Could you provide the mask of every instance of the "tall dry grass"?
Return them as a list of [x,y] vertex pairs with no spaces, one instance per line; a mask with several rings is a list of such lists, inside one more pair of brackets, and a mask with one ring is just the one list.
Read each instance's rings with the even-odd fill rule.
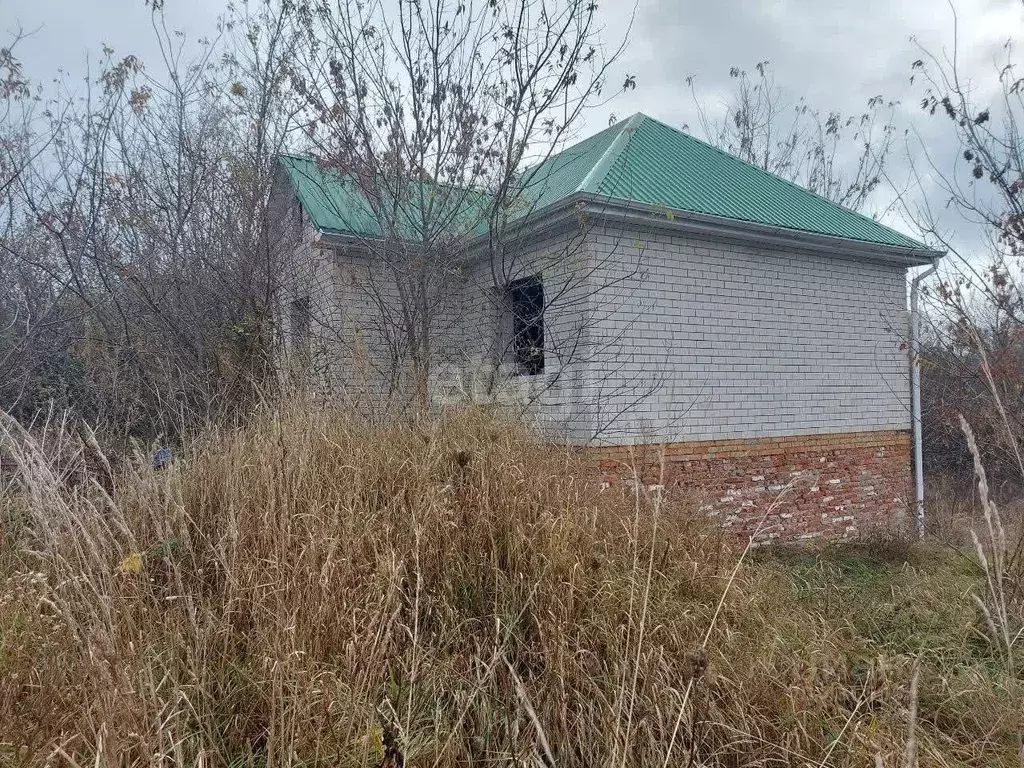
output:
[[[922,641],[899,607],[881,613],[876,588],[864,581],[863,623],[857,623],[860,586],[825,560],[760,556],[743,561],[680,501],[640,489],[599,490],[571,451],[538,444],[523,428],[479,412],[406,426],[372,427],[328,410],[298,407],[263,417],[242,431],[209,432],[184,445],[170,469],[154,472],[144,455],[112,467],[86,432],[54,429],[45,443],[3,423],[4,533],[0,603],[0,760],[22,766],[612,766],[900,766],[906,764],[908,732],[914,734],[914,765],[1009,765],[1022,716],[1005,705],[1016,682],[968,625],[939,628]],[[960,584],[940,589],[909,564],[897,588],[930,589],[943,611]]]

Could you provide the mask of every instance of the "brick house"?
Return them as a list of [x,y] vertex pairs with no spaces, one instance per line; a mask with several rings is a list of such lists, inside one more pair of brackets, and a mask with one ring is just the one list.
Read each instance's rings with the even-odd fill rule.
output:
[[[588,447],[606,475],[621,475],[629,458],[664,450],[665,476],[648,460],[645,482],[698,491],[707,512],[738,533],[749,532],[784,488],[766,536],[788,538],[841,537],[904,521],[911,498],[911,460],[908,367],[905,347],[907,271],[940,255],[910,238],[782,180],[640,113],[569,148],[523,174],[529,205],[503,243],[499,270],[484,227],[467,228],[455,273],[432,320],[430,399],[435,406],[466,399],[518,405],[559,438]],[[329,395],[392,407],[401,392],[401,351],[387,320],[399,299],[373,256],[374,227],[363,206],[353,204],[341,181],[306,158],[282,156],[276,208],[283,221],[276,231],[293,233],[282,305],[290,359],[301,359]]]

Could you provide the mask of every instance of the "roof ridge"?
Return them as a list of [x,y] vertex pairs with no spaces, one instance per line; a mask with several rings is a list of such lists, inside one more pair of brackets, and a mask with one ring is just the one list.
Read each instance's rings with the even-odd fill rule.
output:
[[695,136],[655,118],[643,115],[649,120],[662,126],[687,139],[698,143],[708,148],[732,161],[738,162],[764,175],[777,180],[804,193],[812,196],[835,208],[881,227],[901,237],[916,241],[916,238],[901,232],[865,214],[840,204],[799,184],[767,170]]
[[578,186],[576,192],[596,192],[607,175],[629,143],[629,139],[633,136],[643,121],[649,118],[641,112],[637,112],[624,121],[616,136]]
[[555,161],[564,155],[571,152],[587,142],[594,141],[606,133],[609,133],[616,130],[621,131],[626,121],[621,121],[610,125],[593,134],[578,139],[571,144],[564,146],[556,152],[552,152],[543,158],[524,167],[522,171],[523,174],[529,174],[538,170],[546,165]]

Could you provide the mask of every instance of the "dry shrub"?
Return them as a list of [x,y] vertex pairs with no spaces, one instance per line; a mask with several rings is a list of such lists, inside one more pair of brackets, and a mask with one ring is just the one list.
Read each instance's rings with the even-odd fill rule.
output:
[[970,530],[980,521],[981,511],[971,482],[949,473],[932,473],[926,477],[926,524],[928,535],[957,546],[961,547],[970,545]]
[[[476,412],[412,425],[373,427],[323,409],[297,408],[263,418],[241,432],[208,432],[183,447],[171,468],[156,472],[142,456],[111,472],[110,486],[69,483],[43,447],[8,423],[7,451],[20,472],[7,496],[27,520],[24,529],[6,531],[8,578],[0,604],[3,674],[0,685],[0,755],[19,765],[348,766],[556,765],[560,766],[791,765],[899,765],[908,731],[908,691],[917,648],[887,647],[808,587],[801,595],[792,562],[770,557],[741,565],[716,532],[668,497],[623,489],[599,490],[570,450],[538,444],[523,428]],[[1021,723],[1000,709],[999,672],[988,655],[952,654],[972,697],[957,700],[943,675],[948,658],[923,659],[916,748],[920,765],[993,765],[1003,757],[1006,730]],[[802,583],[832,594],[827,567],[814,558]],[[51,452],[73,461],[71,434]]]

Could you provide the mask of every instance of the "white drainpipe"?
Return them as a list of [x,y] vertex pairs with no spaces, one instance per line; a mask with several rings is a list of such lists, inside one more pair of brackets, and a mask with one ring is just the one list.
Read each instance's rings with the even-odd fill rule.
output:
[[935,272],[937,268],[937,259],[931,267],[916,275],[912,279],[910,295],[911,333],[910,343],[912,390],[912,418],[915,472],[915,514],[917,533],[921,539],[924,535],[924,491],[921,400],[920,365],[920,324],[919,303],[920,283]]

